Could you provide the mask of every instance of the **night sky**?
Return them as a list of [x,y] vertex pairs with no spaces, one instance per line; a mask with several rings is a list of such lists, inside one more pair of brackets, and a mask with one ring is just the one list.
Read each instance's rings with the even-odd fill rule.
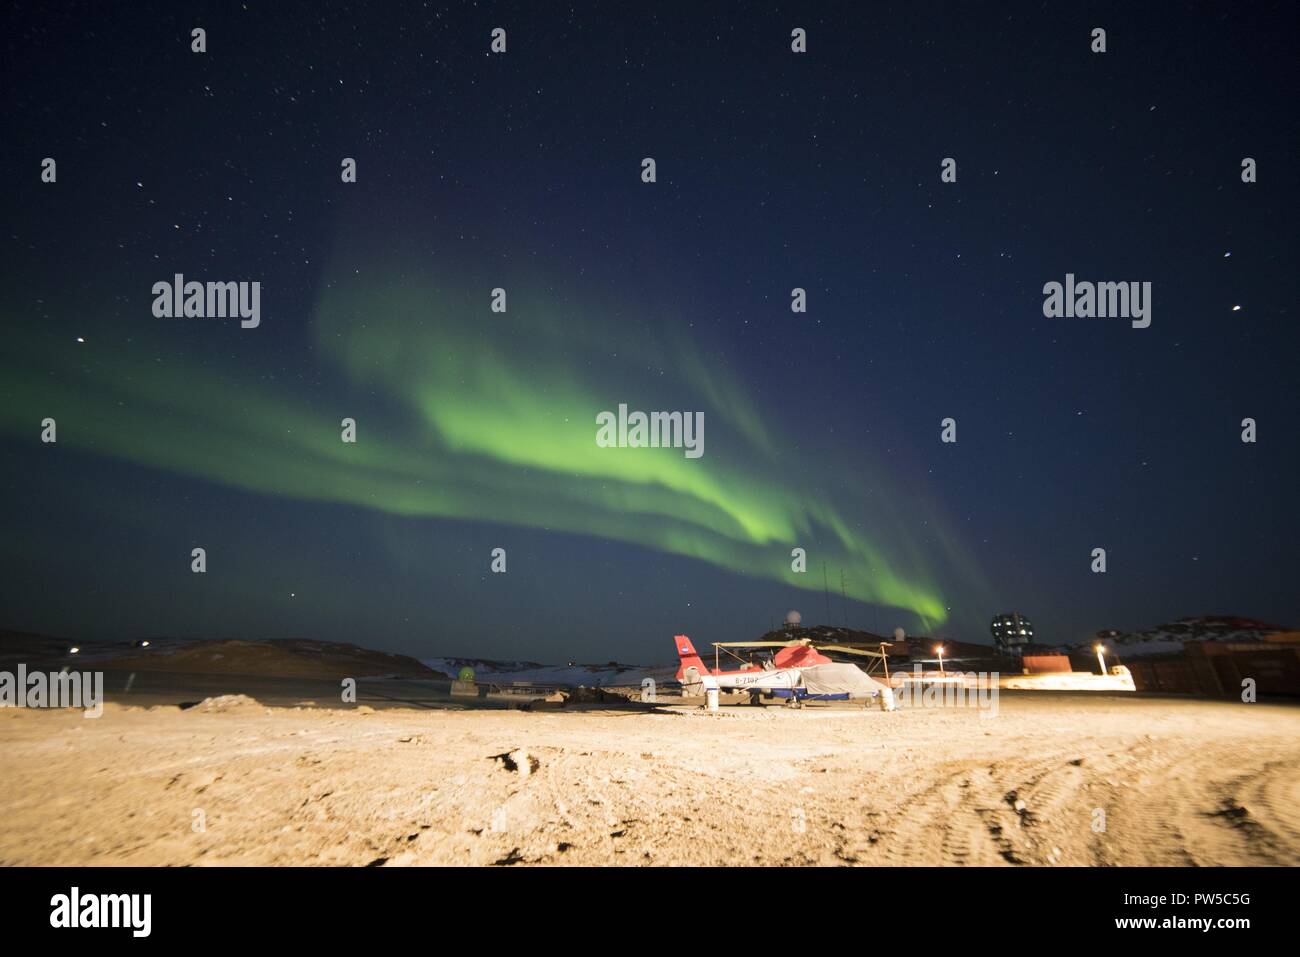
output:
[[[3,280],[0,284],[0,627],[93,639],[162,636],[338,639],[426,657],[445,653],[545,660],[667,661],[674,632],[705,641],[752,639],[797,607],[806,620],[987,642],[993,613],[1022,611],[1045,642],[1083,641],[1100,628],[1136,629],[1190,614],[1234,614],[1297,625],[1297,208],[1296,16],[1294,4],[641,5],[276,3],[12,5],[5,27]],[[599,448],[595,415],[619,407],[704,412],[706,450]],[[185,280],[261,282],[259,327],[230,318],[155,318],[153,285]],[[1044,317],[1044,285],[1081,280],[1152,283],[1150,327],[1121,318]],[[790,51],[793,28],[807,30],[807,54]],[[807,549],[807,573],[790,570],[793,547]],[[192,28],[207,30],[207,52],[191,53]],[[207,549],[207,572],[191,572],[192,548]],[[494,27],[506,29],[506,53],[489,52]],[[793,288],[807,290],[807,313],[791,312]],[[1257,183],[1242,183],[1242,158],[1257,161]],[[492,549],[506,549],[506,574],[491,572]],[[1091,52],[1093,27],[1106,29],[1106,53]],[[943,158],[956,159],[957,182],[941,182]],[[341,182],[343,158],[356,159],[356,183]],[[356,419],[356,443],[339,438],[344,417]],[[1092,549],[1106,549],[1106,573],[1092,572]],[[1245,417],[1257,420],[1257,442],[1241,441]],[[940,441],[946,417],[956,419],[956,443]],[[42,182],[43,158],[57,161],[56,182]],[[44,418],[57,421],[57,442],[42,442]]]

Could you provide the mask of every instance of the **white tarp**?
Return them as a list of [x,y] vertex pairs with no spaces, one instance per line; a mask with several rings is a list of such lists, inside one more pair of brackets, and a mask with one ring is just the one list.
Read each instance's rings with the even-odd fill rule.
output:
[[802,668],[803,685],[809,694],[848,694],[852,697],[873,697],[887,687],[867,675],[856,665],[849,663],[830,663]]

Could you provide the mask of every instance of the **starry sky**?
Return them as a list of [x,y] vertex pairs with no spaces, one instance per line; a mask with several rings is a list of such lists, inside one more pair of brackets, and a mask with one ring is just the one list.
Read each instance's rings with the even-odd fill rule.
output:
[[[652,4],[250,4],[12,5],[6,16],[0,376],[0,627],[95,639],[161,636],[340,639],[419,656],[457,654],[544,660],[665,660],[676,631],[707,641],[752,639],[797,607],[805,620],[986,642],[993,614],[1020,610],[1048,643],[1212,612],[1296,624],[1297,448],[1295,14],[1291,4],[1102,5]],[[595,416],[622,403],[634,410],[704,412],[706,452],[598,447]],[[1152,283],[1151,323],[1043,316],[1043,285],[1077,279]],[[152,286],[179,273],[188,280],[261,282],[260,320],[155,317]],[[1256,159],[1258,182],[1242,183],[1242,158]],[[793,28],[807,30],[807,53],[791,52]],[[1107,52],[1091,52],[1093,27],[1107,30]],[[191,52],[192,28],[206,29],[207,52]],[[957,182],[940,181],[943,158],[956,159]],[[1257,442],[1241,442],[1243,418],[1257,420]],[[193,548],[207,550],[207,572],[191,572]],[[357,442],[340,441],[342,419],[355,419]],[[506,30],[506,53],[489,51],[495,27]],[[341,181],[342,159],[356,159],[356,183]],[[807,312],[791,311],[793,288],[806,289]],[[957,442],[940,442],[943,419],[955,419]],[[807,572],[791,570],[791,549],[806,550]],[[1106,573],[1092,572],[1093,548],[1106,549]],[[56,182],[42,182],[43,158],[57,160]]]

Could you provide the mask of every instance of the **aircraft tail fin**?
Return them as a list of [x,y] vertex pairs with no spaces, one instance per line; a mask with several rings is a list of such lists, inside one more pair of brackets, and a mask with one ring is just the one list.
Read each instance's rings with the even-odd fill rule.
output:
[[699,656],[688,636],[684,635],[676,635],[675,642],[680,663],[676,678],[684,684],[697,684],[704,676],[708,676],[712,673]]

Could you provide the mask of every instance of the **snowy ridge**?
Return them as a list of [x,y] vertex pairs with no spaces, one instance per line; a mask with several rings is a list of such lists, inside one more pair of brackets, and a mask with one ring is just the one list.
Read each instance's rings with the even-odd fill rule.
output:
[[[1122,655],[1141,656],[1182,653],[1185,642],[1196,641],[1239,642],[1257,642],[1266,640],[1268,636],[1288,630],[1281,627],[1251,619],[1228,616],[1204,616],[1183,618],[1146,629],[1101,639]],[[1077,650],[1086,650],[1092,641],[1071,646]]]
[[652,677],[657,682],[674,681],[675,667],[660,667],[617,663],[593,664],[551,665],[528,661],[503,661],[487,659],[445,657],[422,660],[428,667],[455,677],[463,666],[474,669],[476,681],[484,683],[508,683],[525,681],[544,686],[585,687],[638,686],[644,677]]

